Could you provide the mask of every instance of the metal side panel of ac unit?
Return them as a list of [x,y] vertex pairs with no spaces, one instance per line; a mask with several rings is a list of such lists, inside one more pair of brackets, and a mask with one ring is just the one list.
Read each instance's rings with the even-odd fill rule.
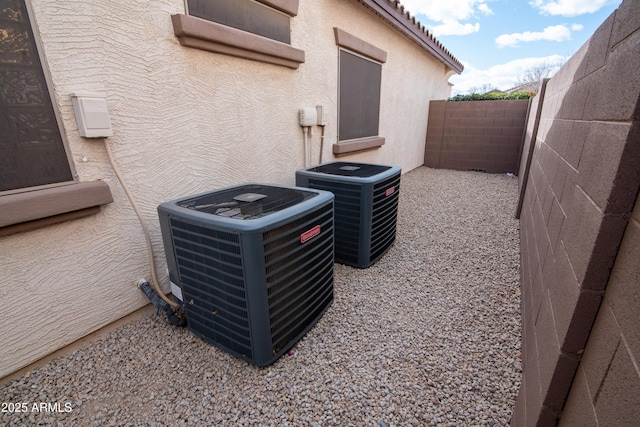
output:
[[373,187],[371,217],[371,233],[369,249],[369,257],[368,261],[370,265],[374,263],[385,254],[395,241],[397,220],[397,215],[400,190],[400,173],[375,183]]
[[249,298],[245,270],[246,257],[243,251],[240,234],[203,226],[187,219],[172,217],[170,221],[179,282],[182,292],[185,311],[190,330],[207,341],[240,357],[250,360],[254,358],[249,310]]
[[304,184],[310,188],[319,189],[330,191],[336,196],[335,203],[335,261],[347,265],[356,265],[361,264],[362,244],[370,233],[362,219],[363,214],[362,195],[363,190],[362,186],[357,184],[339,183],[310,179]]
[[334,232],[333,203],[318,209],[283,226],[273,228],[265,232],[263,237],[268,309],[271,343],[271,350],[276,357],[286,351],[305,334],[322,315],[333,301],[333,270],[334,256],[333,252]]

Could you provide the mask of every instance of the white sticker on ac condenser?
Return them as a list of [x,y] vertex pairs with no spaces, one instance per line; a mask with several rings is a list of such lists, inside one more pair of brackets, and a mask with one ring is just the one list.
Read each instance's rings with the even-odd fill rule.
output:
[[180,287],[173,282],[172,281],[170,282],[171,290],[172,294],[181,301],[183,301],[182,292]]

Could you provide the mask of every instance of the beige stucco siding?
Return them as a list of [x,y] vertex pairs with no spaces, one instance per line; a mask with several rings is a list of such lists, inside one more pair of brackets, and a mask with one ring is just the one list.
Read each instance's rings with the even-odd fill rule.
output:
[[[357,1],[325,0],[301,2],[298,15],[291,20],[292,46],[305,51],[305,61],[297,70],[183,47],[174,34],[170,15],[185,12],[182,0],[137,2],[66,0],[55,1],[31,0],[55,95],[80,181],[103,180],[110,186],[114,200],[97,215],[0,238],[3,310],[0,325],[0,378],[144,306],[148,302],[135,285],[138,279],[150,276],[144,238],[136,217],[108,162],[101,140],[87,140],[79,136],[70,96],[75,91],[106,93],[114,135],[108,140],[118,165],[138,203],[150,231],[161,281],[166,290],[166,267],[156,210],[159,203],[190,194],[251,181],[293,185],[295,171],[304,167],[303,134],[297,123],[297,108],[323,105],[327,122],[322,161],[333,161],[332,146],[336,141],[338,52],[332,28],[338,27],[388,53],[382,72],[380,135],[386,138],[386,144],[378,149],[346,156],[341,159],[402,166],[404,173],[422,164],[429,100],[447,98],[449,89],[444,66]],[[314,163],[319,158],[320,128],[315,126],[312,141]]]

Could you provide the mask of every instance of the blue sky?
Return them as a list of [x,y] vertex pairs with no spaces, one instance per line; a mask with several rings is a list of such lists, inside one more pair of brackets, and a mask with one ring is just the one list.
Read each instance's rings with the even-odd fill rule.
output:
[[464,72],[449,79],[454,85],[452,94],[468,93],[473,89],[490,87],[505,90],[516,85],[518,80],[527,70],[539,65],[561,63],[576,52],[605,20],[620,4],[622,0],[401,0],[401,4],[427,28],[465,67]]

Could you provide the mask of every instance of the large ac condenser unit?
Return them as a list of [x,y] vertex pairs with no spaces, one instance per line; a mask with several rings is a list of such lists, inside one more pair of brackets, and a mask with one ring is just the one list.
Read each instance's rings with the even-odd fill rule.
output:
[[332,162],[302,170],[296,172],[296,185],[316,189],[331,191],[335,196],[335,260],[340,263],[360,268],[368,268],[385,254],[395,241],[398,203],[401,177],[401,167],[362,163]]
[[311,189],[255,184],[246,184],[163,203],[157,208],[173,292],[182,302],[190,330],[210,343],[255,365],[264,366],[272,363],[299,340],[321,317],[333,301],[334,225],[333,193]]

